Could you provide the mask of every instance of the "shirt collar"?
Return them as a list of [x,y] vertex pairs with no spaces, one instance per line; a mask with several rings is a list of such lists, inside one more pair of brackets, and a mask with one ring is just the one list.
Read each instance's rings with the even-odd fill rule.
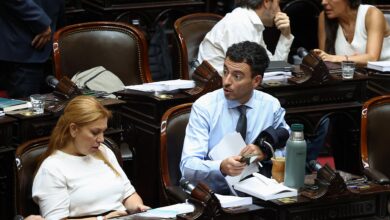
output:
[[246,11],[248,15],[248,17],[253,24],[259,28],[260,28],[261,31],[265,29],[265,28],[260,18],[253,9],[241,8]]
[[[229,109],[233,108],[237,108],[236,107],[241,105],[241,103],[240,103],[236,100],[230,100],[225,98],[227,101],[227,105]],[[243,104],[246,105],[249,109],[253,108],[255,104],[254,99],[254,95],[255,95],[254,91],[252,91],[252,95],[250,99],[248,100],[249,101]]]

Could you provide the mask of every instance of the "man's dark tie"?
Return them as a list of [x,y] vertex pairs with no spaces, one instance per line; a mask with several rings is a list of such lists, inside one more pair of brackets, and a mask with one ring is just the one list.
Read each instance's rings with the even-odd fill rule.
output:
[[247,126],[247,122],[246,111],[247,107],[245,105],[241,105],[237,107],[237,108],[240,113],[240,114],[236,127],[236,131],[240,133],[243,139],[245,140],[246,136]]

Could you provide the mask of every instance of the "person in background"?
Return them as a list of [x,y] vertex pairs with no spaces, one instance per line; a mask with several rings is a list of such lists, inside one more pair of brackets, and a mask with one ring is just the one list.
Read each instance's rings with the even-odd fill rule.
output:
[[52,35],[56,29],[57,22],[64,12],[64,0],[1,0],[0,5],[0,90],[6,91],[9,97],[16,98],[26,97],[34,93],[40,93],[41,84],[44,82],[44,72],[45,62],[47,61],[52,50]]
[[322,4],[324,8],[319,17],[318,30],[319,49],[314,50],[324,61],[337,62],[345,61],[349,60],[361,65],[366,65],[368,61],[386,60],[390,60],[390,28],[382,12],[375,7],[370,5],[360,4],[360,0],[322,0]]
[[270,27],[275,26],[282,32],[276,47],[275,53],[273,54],[267,50],[267,54],[271,60],[287,60],[290,49],[294,38],[291,33],[289,17],[284,13],[280,11],[279,0],[241,0],[237,5],[239,6],[230,13],[226,14],[224,18],[217,23],[210,32],[209,31],[199,46],[198,61],[201,64],[203,60],[207,60],[222,76],[225,56],[227,49],[233,44],[245,41],[255,42],[266,48],[267,46],[264,41],[263,34],[265,27]]
[[54,220],[74,218],[100,220],[142,211],[150,208],[144,205],[141,198],[137,193],[119,164],[112,150],[103,144],[104,138],[104,132],[107,128],[107,120],[112,114],[94,98],[90,96],[78,96],[68,103],[63,114],[59,119],[51,135],[47,151],[43,155],[40,165],[33,182],[32,194],[35,202],[39,205],[42,216],[47,220]]
[[[230,46],[227,50],[222,79],[223,88],[214,91],[201,96],[193,105],[191,111],[188,125],[187,125],[180,166],[182,177],[194,183],[201,181],[207,184],[214,192],[222,194],[231,194],[230,189],[225,180],[225,176],[236,176],[241,174],[246,164],[239,161],[243,156],[251,154],[258,155],[256,160],[261,161],[267,157],[267,152],[263,152],[255,143],[260,133],[261,132],[271,126],[275,129],[280,127],[290,130],[284,119],[285,110],[281,107],[279,101],[275,97],[255,89],[261,83],[264,72],[269,64],[269,60],[265,48],[254,42],[245,41]],[[241,114],[246,115],[246,132],[241,133],[244,140],[247,146],[242,149],[240,155],[231,156],[220,161],[215,160],[211,160],[208,154],[221,140],[227,134],[237,131],[237,125]],[[241,113],[242,106],[247,110]]]

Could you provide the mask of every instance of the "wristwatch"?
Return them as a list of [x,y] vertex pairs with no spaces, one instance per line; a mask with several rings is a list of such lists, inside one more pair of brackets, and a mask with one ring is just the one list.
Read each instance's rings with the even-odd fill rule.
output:
[[97,220],[104,220],[104,217],[102,216],[97,216],[97,218],[96,216]]

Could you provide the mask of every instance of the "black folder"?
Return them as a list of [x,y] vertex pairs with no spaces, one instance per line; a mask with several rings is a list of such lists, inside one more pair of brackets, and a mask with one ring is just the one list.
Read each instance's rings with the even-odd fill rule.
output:
[[293,66],[285,61],[270,61],[270,63],[268,67],[265,71],[266,72],[273,72],[278,71],[291,72]]

